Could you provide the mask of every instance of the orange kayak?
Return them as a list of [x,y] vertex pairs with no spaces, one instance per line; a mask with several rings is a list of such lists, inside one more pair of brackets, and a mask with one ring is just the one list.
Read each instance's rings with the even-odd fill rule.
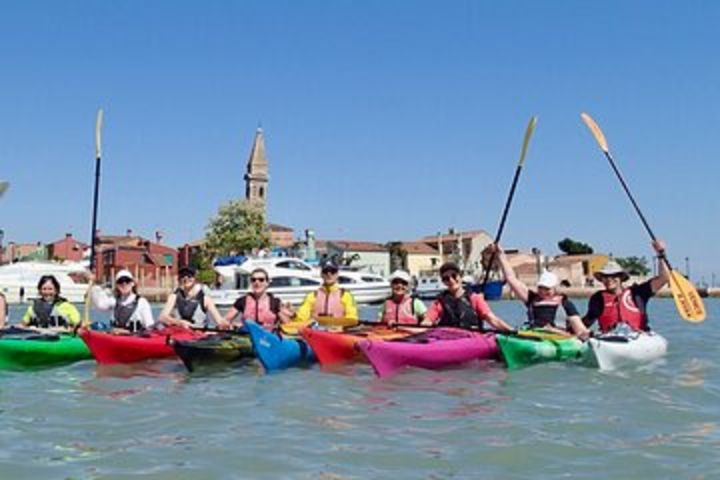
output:
[[391,328],[380,326],[362,326],[341,331],[321,330],[310,328],[304,328],[300,330],[302,336],[312,349],[321,365],[326,366],[339,363],[359,361],[366,361],[364,355],[356,348],[356,344],[363,340],[389,340],[400,338],[416,333],[409,329]]

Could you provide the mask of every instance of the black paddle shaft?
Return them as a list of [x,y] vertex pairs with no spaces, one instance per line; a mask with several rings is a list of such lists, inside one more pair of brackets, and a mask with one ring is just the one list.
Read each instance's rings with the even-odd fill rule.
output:
[[96,157],[94,190],[92,220],[91,240],[90,259],[90,270],[94,272],[95,262],[95,254],[97,238],[96,237],[98,205],[99,195],[101,157],[99,155]]

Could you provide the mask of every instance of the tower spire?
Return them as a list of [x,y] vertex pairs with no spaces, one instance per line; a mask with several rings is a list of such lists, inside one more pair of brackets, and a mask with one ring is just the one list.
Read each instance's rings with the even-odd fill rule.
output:
[[261,126],[258,126],[248,162],[246,173],[244,177],[246,184],[246,200],[260,206],[266,211],[267,197],[267,188],[269,179],[268,170],[268,162],[265,151],[264,135]]

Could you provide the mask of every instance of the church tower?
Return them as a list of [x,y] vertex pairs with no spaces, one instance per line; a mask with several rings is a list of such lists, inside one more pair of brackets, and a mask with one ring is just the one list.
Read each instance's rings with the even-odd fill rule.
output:
[[266,210],[267,200],[267,189],[269,177],[268,172],[268,163],[265,152],[264,138],[262,128],[257,128],[254,142],[247,165],[247,172],[244,177],[246,184],[246,200],[261,206],[264,211]]

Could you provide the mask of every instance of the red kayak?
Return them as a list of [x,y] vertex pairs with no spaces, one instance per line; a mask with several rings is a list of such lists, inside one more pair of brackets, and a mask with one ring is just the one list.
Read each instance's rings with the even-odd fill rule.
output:
[[172,357],[176,355],[172,346],[167,342],[170,338],[180,340],[191,340],[201,338],[207,334],[177,327],[169,327],[164,329],[131,334],[120,334],[88,330],[81,332],[81,337],[87,345],[91,353],[99,364],[109,364],[132,363],[151,359]]

